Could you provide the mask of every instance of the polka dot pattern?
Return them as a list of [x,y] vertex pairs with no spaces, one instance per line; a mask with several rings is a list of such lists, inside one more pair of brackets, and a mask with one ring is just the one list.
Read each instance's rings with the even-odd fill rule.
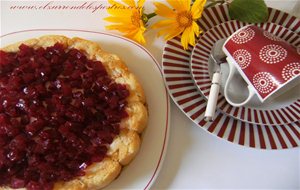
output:
[[267,31],[264,31],[263,34],[265,37],[273,41],[282,41],[282,39],[272,34]]
[[246,28],[241,30],[232,36],[232,41],[236,43],[237,44],[242,44],[247,42],[253,39],[255,35],[255,31],[252,29],[248,27]]
[[283,79],[287,81],[290,80],[290,79],[300,75],[300,63],[298,62],[295,62],[291,63],[285,66],[282,71],[282,75]]
[[266,72],[259,72],[253,76],[253,84],[256,89],[260,92],[264,94],[266,94],[272,91],[276,86],[277,85],[273,82],[272,75],[270,73]]
[[233,54],[233,57],[239,65],[240,65],[241,69],[245,69],[246,68],[250,65],[251,61],[251,55],[247,50],[243,49],[238,49],[240,50],[236,50]]
[[284,60],[285,58],[286,60],[287,54],[288,54],[286,49],[279,45],[273,44],[269,44],[271,45],[267,45],[262,48],[259,53],[259,58],[264,62],[268,64],[275,64]]

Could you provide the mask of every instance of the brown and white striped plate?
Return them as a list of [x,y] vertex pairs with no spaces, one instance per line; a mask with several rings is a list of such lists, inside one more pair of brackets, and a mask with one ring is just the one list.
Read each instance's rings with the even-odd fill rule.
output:
[[[166,42],[163,54],[162,64],[165,82],[170,95],[177,105],[183,112],[186,115],[200,127],[217,136],[231,142],[245,146],[264,149],[282,149],[296,147],[300,145],[300,121],[281,125],[264,125],[254,124],[236,119],[223,113],[220,109],[217,110],[216,115],[216,119],[211,123],[206,122],[203,117],[206,105],[206,100],[199,91],[193,80],[190,69],[190,61],[192,46],[186,51],[182,49],[180,42],[180,36]],[[228,13],[228,5],[222,5],[206,9],[205,10],[199,23],[204,32],[217,25],[230,20]],[[286,13],[270,8],[269,11],[269,18],[268,22],[276,23],[285,27],[300,35],[300,20]]]
[[[239,120],[256,124],[273,124],[271,125],[285,124],[299,121],[300,117],[300,94],[299,90],[300,84],[287,93],[283,95],[259,105],[255,103],[246,106],[238,107],[231,106],[226,100],[224,96],[220,94],[217,105],[222,112]],[[227,38],[238,29],[248,24],[241,22],[235,20],[231,20],[218,25],[205,32],[199,39],[192,52],[190,66],[192,75],[197,87],[204,96],[208,99],[211,83],[211,65],[209,65],[209,56],[213,46],[218,40]],[[265,23],[256,25],[271,33],[295,47],[300,47],[300,36],[288,29],[280,25],[273,23]],[[241,92],[246,89],[240,88],[240,87],[236,85],[235,92]],[[225,79],[222,83],[223,88],[225,84]],[[226,75],[226,70],[223,74]]]

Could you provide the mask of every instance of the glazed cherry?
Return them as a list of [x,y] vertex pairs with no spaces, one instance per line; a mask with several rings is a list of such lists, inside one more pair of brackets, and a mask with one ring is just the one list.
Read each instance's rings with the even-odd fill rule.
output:
[[61,44],[56,44],[51,47],[34,49],[23,44],[21,44],[17,53],[8,53],[0,50],[0,186],[8,186],[14,188],[25,188],[33,190],[46,189],[52,189],[55,182],[71,180],[75,177],[84,175],[84,169],[94,162],[100,162],[105,156],[109,145],[120,131],[120,121],[128,116],[125,110],[127,103],[126,99],[129,95],[128,89],[123,85],[117,84],[110,78],[101,62],[87,59],[84,52],[76,49],[67,49]]

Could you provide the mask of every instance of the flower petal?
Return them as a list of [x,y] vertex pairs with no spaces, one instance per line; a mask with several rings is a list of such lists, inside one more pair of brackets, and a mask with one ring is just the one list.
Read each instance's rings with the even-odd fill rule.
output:
[[106,29],[111,30],[116,30],[122,33],[127,37],[132,39],[138,42],[143,44],[146,42],[143,35],[146,30],[146,29],[142,20],[141,19],[141,13],[143,9],[143,5],[145,2],[145,0],[138,0],[138,6],[136,6],[135,0],[122,0],[122,2],[126,4],[124,5],[114,0],[108,0],[109,3],[115,6],[111,6],[111,8],[107,9],[107,11],[111,16],[104,18],[104,20],[114,23],[114,24],[106,26]]
[[195,36],[192,30],[192,27],[189,27],[185,29],[182,35],[181,39],[181,43],[184,49],[186,50],[188,49],[188,45],[191,44],[193,47],[195,44]]
[[145,0],[138,0],[137,4],[138,8],[142,8],[145,2]]
[[191,10],[193,18],[194,19],[198,19],[200,18],[202,13],[204,9],[204,6],[206,2],[206,0],[196,0],[192,6]]
[[159,2],[154,2],[154,4],[156,7],[155,13],[160,16],[170,18],[175,18],[176,16],[175,12],[167,6]]
[[171,26],[177,26],[176,21],[172,19],[165,19],[167,20],[163,20],[159,21],[153,25],[152,24],[152,28],[157,29],[155,28],[159,28]]
[[132,7],[136,7],[135,1],[133,0],[121,0],[129,6]]
[[181,34],[184,29],[179,27],[176,27],[174,30],[170,30],[172,31],[168,33],[170,34],[165,35],[165,39],[168,40],[169,40]]
[[174,28],[170,27],[166,27],[168,28],[164,28],[159,31],[158,30],[157,36],[164,36],[164,37]]
[[111,30],[117,30],[123,33],[128,33],[132,31],[137,29],[137,28],[131,25],[115,24],[111,25],[105,26],[106,29]]
[[184,6],[184,9],[189,11],[191,6],[191,0],[181,0],[182,6]]
[[160,36],[164,36],[164,38],[165,40],[169,40],[181,34],[184,29],[179,27],[167,27],[162,29],[158,32],[159,33],[156,35]]
[[124,35],[124,36],[133,40],[141,44],[145,44],[146,42],[144,37],[143,34],[145,32],[146,28],[142,27],[142,28],[137,29],[130,32]]
[[126,6],[116,1],[112,0],[108,0],[109,4],[118,6],[122,7]]
[[107,11],[109,14],[121,17],[125,17],[123,16],[131,17],[129,16],[127,15],[131,15],[132,10],[127,8],[121,9],[120,7],[119,9],[113,8],[108,8]]
[[195,22],[193,22],[192,25],[192,30],[194,34],[198,37],[199,35],[202,31],[200,31],[200,29],[199,25]]
[[190,0],[167,0],[168,3],[178,12],[184,11],[188,11],[190,6],[190,3],[187,7],[188,2],[192,1]]
[[109,16],[111,17],[107,17],[102,20],[104,20],[109,22],[118,23],[131,24],[131,19],[128,17],[121,17]]
[[140,32],[139,30],[138,34],[137,32],[133,38],[134,39],[138,42],[142,44],[145,44],[146,42],[146,41],[141,30]]

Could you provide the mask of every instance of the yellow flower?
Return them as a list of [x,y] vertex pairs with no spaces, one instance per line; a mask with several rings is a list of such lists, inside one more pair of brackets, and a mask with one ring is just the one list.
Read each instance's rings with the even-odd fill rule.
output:
[[181,42],[184,49],[188,49],[189,44],[193,46],[195,45],[195,35],[198,37],[201,32],[200,28],[196,22],[196,20],[200,18],[202,14],[206,0],[196,0],[191,7],[191,0],[166,0],[171,5],[173,9],[170,8],[162,3],[156,2],[154,4],[156,8],[155,13],[160,16],[168,18],[166,20],[162,20],[153,25],[152,28],[161,28],[158,34],[159,36],[163,35],[166,40],[172,39],[182,33]]
[[143,35],[146,30],[145,26],[143,22],[143,10],[142,8],[145,2],[145,0],[138,0],[137,5],[134,0],[122,0],[125,4],[120,3],[113,0],[108,0],[108,1],[111,5],[111,7],[107,9],[108,12],[111,16],[104,18],[104,20],[114,23],[116,23],[105,27],[107,28],[105,29],[112,30],[117,30],[122,33],[123,33],[125,37],[129,38],[139,43],[144,44],[146,43],[145,39]]

